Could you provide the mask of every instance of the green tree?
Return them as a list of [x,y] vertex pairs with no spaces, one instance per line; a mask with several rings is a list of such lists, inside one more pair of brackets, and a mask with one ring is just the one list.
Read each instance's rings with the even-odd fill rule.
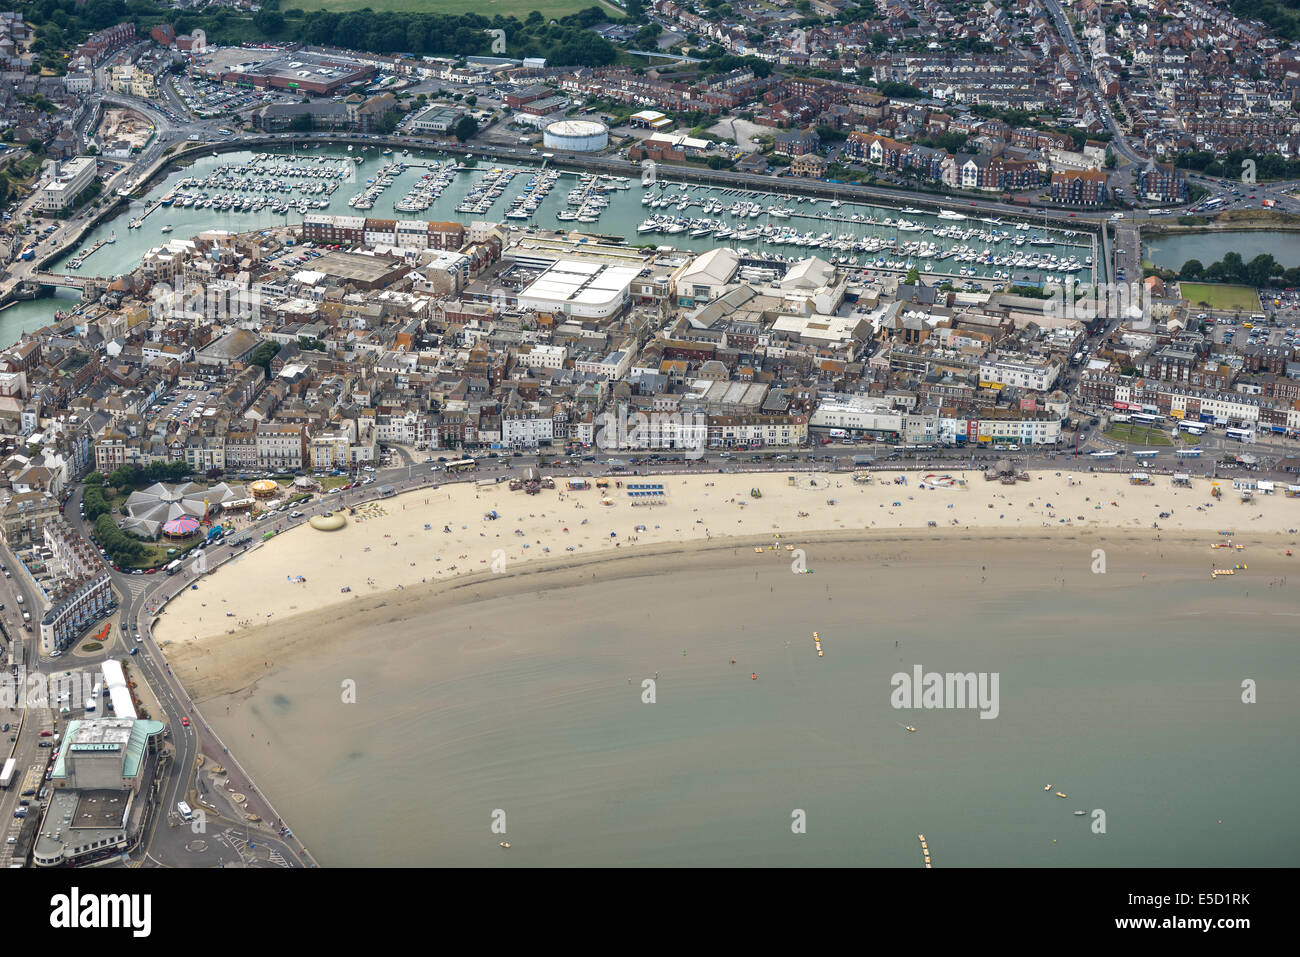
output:
[[270,364],[273,358],[279,350],[279,346],[273,342],[267,341],[259,344],[254,350],[249,360],[250,364],[261,366],[270,378]]
[[270,37],[276,36],[284,29],[285,23],[284,16],[277,10],[269,9],[264,6],[253,18],[253,26],[264,35]]
[[1190,259],[1184,263],[1179,271],[1180,278],[1187,279],[1196,279],[1201,277],[1204,273],[1204,267],[1200,260],[1196,259]]
[[461,142],[466,142],[471,139],[477,134],[479,127],[478,122],[471,116],[468,115],[461,118],[456,124],[454,128],[454,133],[457,139]]

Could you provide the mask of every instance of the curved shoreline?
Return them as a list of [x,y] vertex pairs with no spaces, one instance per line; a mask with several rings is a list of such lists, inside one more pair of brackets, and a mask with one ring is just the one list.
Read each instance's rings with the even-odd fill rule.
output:
[[[477,490],[472,483],[404,493],[381,502],[396,510],[374,531],[353,527],[339,532],[320,532],[304,526],[278,536],[208,575],[197,591],[186,589],[158,612],[154,632],[179,676],[192,665],[199,674],[184,680],[196,701],[224,693],[253,691],[258,677],[314,648],[321,649],[346,639],[351,628],[374,623],[375,612],[390,609],[383,615],[394,624],[417,605],[452,605],[524,592],[558,590],[594,580],[634,578],[678,566],[718,567],[739,560],[792,562],[799,547],[799,559],[815,572],[819,547],[923,547],[1020,540],[1033,545],[1079,543],[1084,568],[1093,548],[1118,542],[1177,546],[1209,542],[1220,528],[1220,517],[1187,510],[1197,527],[1161,527],[1158,532],[1131,514],[1150,506],[1146,501],[1106,506],[1105,521],[1024,522],[1041,516],[1034,499],[1056,500],[1088,490],[1109,500],[1117,491],[1119,476],[1080,475],[1068,493],[1063,480],[1002,485],[984,482],[967,489],[917,492],[909,498],[901,485],[845,486],[845,476],[818,474],[841,485],[834,494],[847,498],[851,489],[862,492],[856,509],[811,505],[802,515],[819,527],[801,530],[782,520],[776,527],[700,534],[700,525],[680,526],[706,505],[710,525],[721,525],[731,508],[734,514],[753,515],[755,527],[772,514],[760,514],[757,501],[737,502],[736,488],[779,476],[701,475],[683,481],[694,485],[682,494],[688,500],[672,509],[589,511],[596,499],[576,492],[557,502],[554,498],[526,498],[501,486]],[[589,516],[622,525],[633,519],[648,524],[656,518],[675,520],[680,524],[673,533],[656,526],[661,540],[611,542],[603,534],[586,531],[588,550],[508,557],[526,538],[537,544],[547,534],[552,542],[574,540],[557,535],[553,523],[567,520],[559,514],[567,503],[587,507]],[[926,515],[948,513],[949,498],[968,519],[985,498],[1004,499],[1009,510],[1015,500],[1017,524],[977,514],[969,524],[928,527]],[[1294,520],[1258,523],[1237,537],[1254,545],[1281,546],[1291,541],[1283,530],[1300,524],[1300,501],[1285,500]],[[264,617],[237,619],[237,627],[226,627],[228,618],[213,618],[214,626],[204,622],[205,608],[221,616],[222,606],[247,600],[250,590],[260,589],[272,609]],[[368,578],[369,591],[358,588],[341,595],[334,587],[342,576],[354,577],[362,572],[356,563],[361,545],[389,569],[383,582]],[[442,531],[412,532],[424,519],[418,508],[433,510],[467,528],[449,541]],[[794,497],[804,494],[824,495],[831,486],[769,490],[764,501],[788,509]],[[488,508],[477,494],[512,496],[504,504],[493,504],[503,516],[495,522],[476,520],[466,510]],[[388,539],[402,545],[401,532],[418,540],[399,559],[418,559],[408,564],[371,549]],[[510,508],[546,508],[514,520],[530,528],[525,536],[512,536]],[[472,547],[465,568],[430,554]],[[1171,488],[1125,488],[1138,498],[1168,498]],[[1263,517],[1228,503],[1223,521]],[[882,512],[897,519],[897,512],[912,506],[911,522],[876,524]],[[352,562],[330,560],[325,553],[337,536],[343,558],[350,549]],[[1206,571],[1229,560],[1223,553],[1205,549]],[[716,488],[721,502],[702,503],[688,494]],[[276,591],[272,566],[290,580]],[[1201,490],[1181,491],[1191,506]],[[289,638],[307,627],[311,641]],[[503,566],[494,572],[488,562],[496,554]],[[909,505],[886,508],[883,498]],[[487,540],[487,530],[507,526]],[[299,572],[308,580],[300,584],[292,581]],[[869,523],[848,521],[876,515]],[[423,495],[431,504],[415,508]]]

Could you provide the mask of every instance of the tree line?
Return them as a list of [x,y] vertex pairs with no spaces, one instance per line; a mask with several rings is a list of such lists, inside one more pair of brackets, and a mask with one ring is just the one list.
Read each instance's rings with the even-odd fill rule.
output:
[[535,10],[522,20],[514,17],[373,11],[369,8],[342,13],[291,8],[281,12],[276,0],[267,0],[257,14],[243,15],[229,8],[212,5],[184,10],[173,9],[156,0],[92,0],[79,4],[74,0],[28,0],[16,4],[26,20],[35,27],[34,51],[52,65],[62,63],[61,53],[74,47],[93,32],[128,20],[136,24],[137,32],[146,36],[152,27],[166,21],[180,34],[202,28],[212,43],[228,43],[297,40],[310,44],[386,54],[461,56],[492,54],[493,37],[485,30],[504,30],[508,54],[515,57],[545,57],[552,66],[601,66],[616,63],[617,51],[609,42],[586,28],[609,19],[607,13],[596,5],[552,22]]
[[1190,281],[1204,281],[1243,284],[1258,288],[1271,285],[1300,286],[1300,267],[1285,267],[1276,261],[1271,254],[1261,254],[1246,262],[1238,252],[1229,252],[1220,260],[1205,266],[1199,259],[1191,259],[1185,262],[1178,272],[1177,278]]

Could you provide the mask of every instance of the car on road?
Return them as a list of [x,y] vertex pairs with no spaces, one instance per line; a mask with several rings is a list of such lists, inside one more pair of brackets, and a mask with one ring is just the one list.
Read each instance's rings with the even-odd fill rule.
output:
[[190,721],[187,716],[182,716],[182,725],[185,727],[190,727]]

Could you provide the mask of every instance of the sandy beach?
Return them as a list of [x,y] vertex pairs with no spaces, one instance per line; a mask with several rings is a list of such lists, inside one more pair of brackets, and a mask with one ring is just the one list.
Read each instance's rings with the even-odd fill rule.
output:
[[814,573],[827,556],[817,543],[910,538],[919,542],[1017,536],[1078,541],[1082,573],[1104,537],[1126,530],[1145,539],[1203,541],[1205,571],[1246,560],[1241,553],[1207,547],[1226,531],[1281,555],[1300,526],[1300,499],[1276,494],[1243,503],[1227,482],[1221,499],[1213,500],[1208,479],[1194,479],[1192,488],[1173,488],[1168,477],[1155,476],[1153,486],[1130,485],[1127,475],[1038,472],[1013,486],[987,481],[980,472],[946,473],[963,484],[932,488],[925,472],[876,473],[873,484],[857,484],[848,473],[787,473],[666,476],[631,480],[664,484],[664,504],[633,506],[625,488],[567,491],[563,479],[534,497],[501,485],[481,488],[471,482],[412,492],[360,507],[341,531],[323,532],[304,525],[282,534],[232,561],[169,603],[153,633],[198,700],[245,687],[268,668],[329,641],[347,639],[345,623],[360,624],[354,612],[388,607],[386,620],[398,621],[409,603],[469,599],[503,587],[538,587],[534,575],[568,570],[562,579],[612,575],[610,559],[640,557],[679,564],[692,551],[712,552],[763,549],[768,561],[800,562]]

